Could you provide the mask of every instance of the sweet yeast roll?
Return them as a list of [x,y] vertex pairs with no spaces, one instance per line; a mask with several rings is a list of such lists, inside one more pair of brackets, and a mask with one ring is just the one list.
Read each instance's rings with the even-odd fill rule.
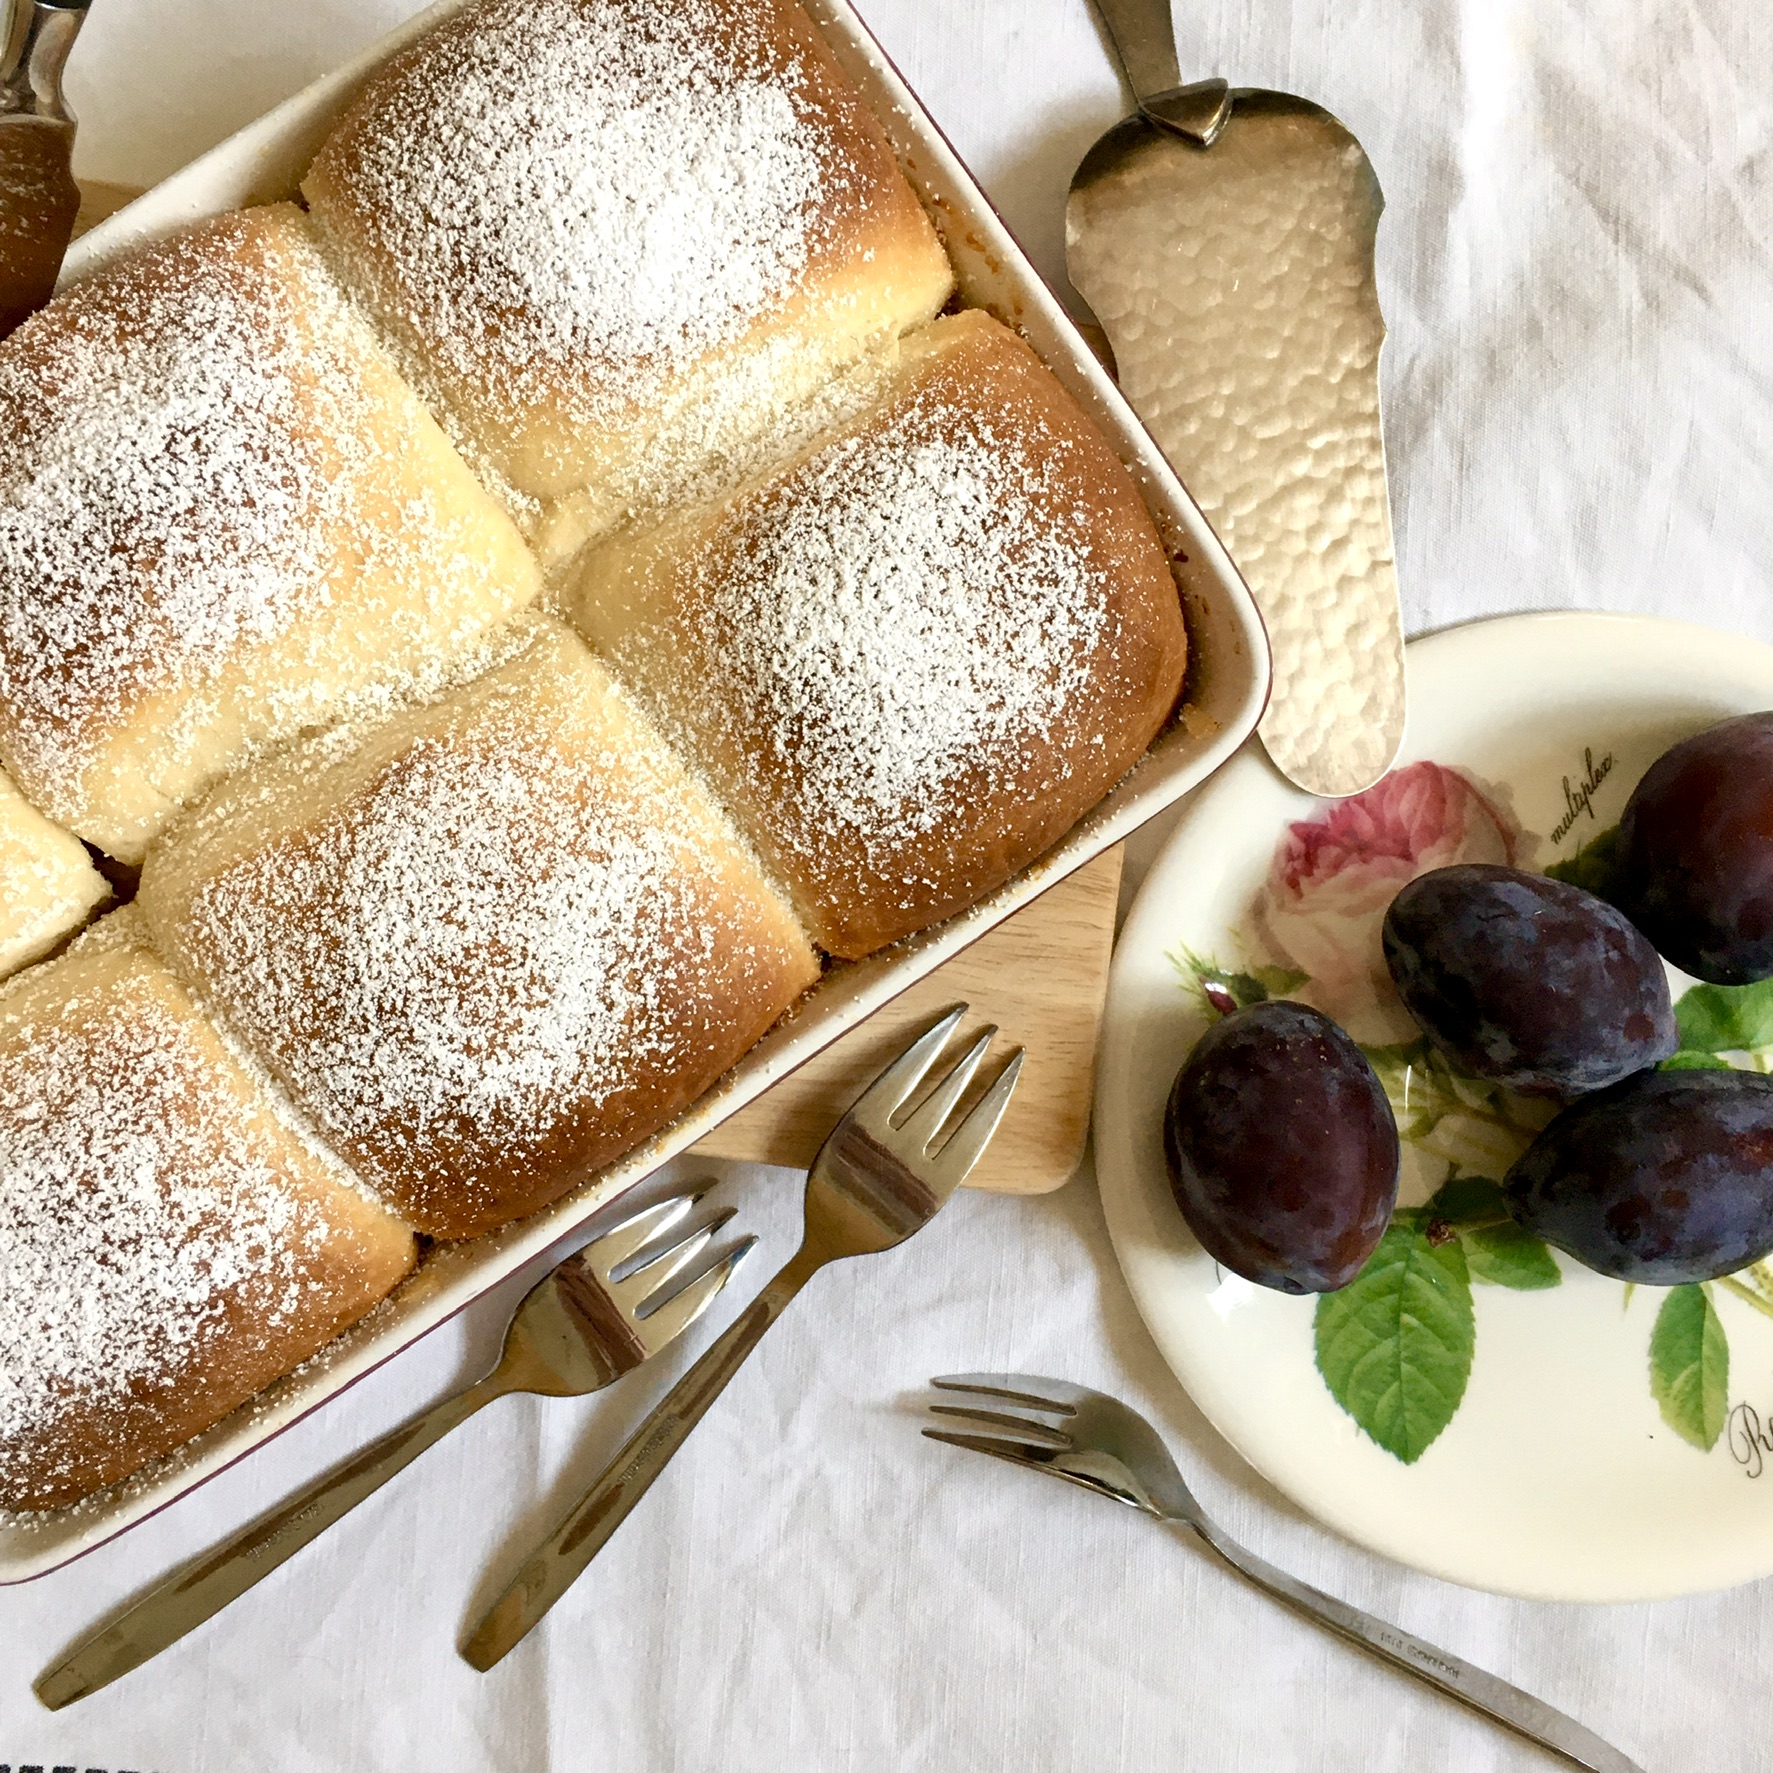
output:
[[566,596],[572,620],[653,705],[664,728],[699,763],[793,898],[819,945],[856,958],[969,905],[1047,849],[1132,765],[1176,705],[1187,646],[1178,595],[1165,554],[1129,471],[1030,349],[987,315],[968,311],[906,338],[889,392],[873,409],[724,503],[680,512],[652,529],[632,528],[591,552]]
[[7,1302],[0,1330],[0,1508],[36,1510],[62,1505],[119,1480],[208,1427],[272,1380],[291,1370],[382,1299],[413,1264],[413,1236],[302,1134],[254,1070],[240,1060],[146,945],[138,912],[128,906],[103,919],[60,956],[16,978],[0,992],[0,1266]]
[[41,957],[81,925],[91,912],[109,897],[109,888],[82,844],[31,807],[5,773],[0,773],[0,979]]
[[856,356],[936,314],[952,287],[948,261],[876,121],[794,0],[476,0],[426,35],[375,75],[324,145],[302,188],[333,261],[423,367],[423,378],[516,490],[544,502],[579,492],[568,526],[581,535],[609,527],[628,504],[738,445]]
[[330,758],[331,740],[295,748],[232,779],[149,856],[139,896],[162,950],[379,1194],[424,1233],[470,1237],[539,1208],[660,1126],[712,1083],[817,976],[816,958],[789,910],[699,787],[568,629],[538,622],[527,649],[462,690],[378,728],[356,752]]
[[179,807],[258,745],[331,718],[343,707],[438,676],[537,591],[538,569],[509,519],[483,490],[324,269],[300,210],[287,203],[223,216],[138,252],[70,289],[0,345],[0,757],[31,802],[115,857],[133,863]]

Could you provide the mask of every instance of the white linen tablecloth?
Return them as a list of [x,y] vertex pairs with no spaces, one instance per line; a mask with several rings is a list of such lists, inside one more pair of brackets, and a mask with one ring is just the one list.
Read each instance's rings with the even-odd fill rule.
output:
[[[585,1402],[504,1401],[196,1636],[104,1693],[52,1718],[28,1692],[43,1661],[103,1612],[410,1410],[483,1370],[520,1281],[175,1508],[59,1574],[0,1594],[0,1765],[174,1773],[578,1773],[582,1770],[975,1769],[1539,1769],[1546,1759],[1278,1610],[1146,1520],[1079,1492],[920,1441],[914,1400],[932,1372],[1011,1366],[1098,1383],[1154,1415],[1223,1524],[1284,1567],[1524,1685],[1609,1735],[1655,1771],[1765,1769],[1773,1760],[1773,1590],[1601,1610],[1516,1603],[1421,1579],[1335,1540],[1262,1485],[1209,1430],[1155,1355],[1118,1274],[1089,1176],[1043,1200],[964,1196],[916,1243],[818,1276],[602,1558],[526,1645],[485,1678],[453,1652],[464,1623],[629,1428],[679,1360]],[[1330,106],[1364,141],[1388,195],[1379,280],[1391,331],[1387,409],[1401,577],[1412,632],[1503,609],[1567,606],[1674,613],[1773,639],[1770,532],[1773,14],[1728,0],[1202,0],[1177,19],[1185,73],[1298,91]],[[72,73],[84,173],[125,182],[157,178],[395,23],[407,0],[99,0]],[[1063,286],[1061,211],[1070,169],[1123,103],[1085,0],[863,0],[871,24],[1053,280]],[[753,1168],[729,1183],[765,1239],[752,1286],[793,1246],[798,1178]]]

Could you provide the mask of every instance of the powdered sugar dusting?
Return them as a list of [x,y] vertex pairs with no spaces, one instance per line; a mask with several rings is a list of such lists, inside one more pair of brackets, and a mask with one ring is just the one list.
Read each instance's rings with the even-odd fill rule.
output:
[[673,830],[631,736],[581,748],[546,705],[504,695],[468,729],[419,737],[339,810],[206,879],[190,904],[185,940],[225,1011],[300,1101],[379,1184],[458,1191],[474,1183],[452,1161],[464,1149],[505,1152],[514,1167],[566,1117],[596,1109],[649,1065],[669,1072],[695,1044],[697,984],[716,952],[744,939],[685,884],[697,851],[720,839],[685,807]]
[[763,23],[742,8],[701,0],[495,0],[429,38],[351,148],[355,201],[369,205],[375,256],[397,267],[356,265],[385,310],[408,321],[442,365],[473,388],[486,382],[516,405],[564,404],[578,422],[611,424],[708,351],[733,340],[791,291],[805,268],[830,156],[796,110],[799,68],[771,54]]
[[[570,784],[518,757],[474,759],[429,742],[415,749],[350,819],[330,826],[318,844],[270,850],[227,881],[227,900],[253,899],[267,917],[225,915],[222,890],[211,886],[197,902],[194,922],[230,977],[247,977],[253,1020],[316,1019],[303,998],[319,982],[328,1034],[293,1061],[299,1089],[333,1121],[394,1120],[422,1130],[460,1113],[508,1136],[533,1131],[562,1090],[595,1085],[645,1001],[647,979],[629,980],[646,953],[646,908],[669,874],[672,847],[662,833],[615,827],[588,834]],[[343,925],[295,918],[317,898],[346,910]],[[596,854],[579,851],[588,836],[598,839]]]
[[734,747],[751,761],[757,797],[780,801],[757,772],[788,769],[799,788],[800,804],[781,813],[815,845],[821,832],[844,831],[882,852],[955,816],[963,793],[1024,766],[1030,747],[1076,716],[1110,629],[1111,586],[1093,558],[1083,516],[1070,522],[1061,493],[1064,451],[1051,437],[1039,449],[1022,433],[950,407],[926,390],[884,423],[841,438],[739,510],[737,524],[697,567],[690,602],[722,692],[688,718],[743,722],[751,740]]
[[144,693],[200,679],[239,646],[276,635],[326,600],[325,530],[344,519],[350,478],[342,469],[365,418],[359,381],[328,357],[340,306],[309,257],[267,244],[272,275],[249,274],[203,241],[244,239],[257,224],[242,216],[170,242],[105,274],[99,292],[79,294],[0,357],[0,696],[8,707],[20,765],[39,785],[68,786],[100,736]]
[[218,1345],[244,1334],[229,1312],[244,1302],[258,1333],[274,1339],[299,1311],[330,1227],[279,1177],[274,1144],[219,1085],[188,1023],[180,1023],[153,982],[137,977],[77,992],[54,1016],[0,1015],[0,1281],[9,1304],[0,1317],[0,1492],[53,1480],[57,1444],[80,1417],[140,1408],[172,1395]]

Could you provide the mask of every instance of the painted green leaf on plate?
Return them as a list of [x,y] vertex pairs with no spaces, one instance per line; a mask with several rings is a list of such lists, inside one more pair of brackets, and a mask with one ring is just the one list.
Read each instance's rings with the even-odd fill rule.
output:
[[1252,966],[1249,971],[1271,998],[1283,997],[1309,983],[1310,974],[1276,965],[1261,964]]
[[1556,1260],[1545,1243],[1520,1226],[1511,1224],[1478,1228],[1461,1234],[1471,1280],[1521,1291],[1542,1290],[1560,1285],[1563,1277]]
[[1500,1175],[1518,1158],[1555,1109],[1548,1100],[1527,1098],[1461,1072],[1425,1039],[1393,1045],[1361,1047],[1394,1111],[1402,1138],[1461,1170]]
[[1470,1280],[1520,1290],[1540,1290],[1561,1285],[1562,1273],[1548,1246],[1512,1219],[1501,1186],[1489,1177],[1455,1175],[1442,1186],[1422,1211],[1431,1240],[1440,1226],[1457,1235],[1464,1249]]
[[1660,1308],[1650,1339],[1651,1390],[1666,1423],[1691,1444],[1708,1451],[1718,1440],[1725,1422],[1729,1356],[1725,1333],[1704,1287],[1691,1283],[1670,1289]]
[[1428,1220],[1444,1220],[1455,1226],[1489,1222],[1509,1216],[1503,1191],[1498,1183],[1489,1177],[1481,1174],[1461,1174],[1454,1172],[1436,1192],[1422,1210]]
[[1432,1242],[1421,1213],[1398,1213],[1363,1270],[1345,1289],[1320,1297],[1315,1312],[1315,1361],[1333,1397],[1374,1442],[1406,1464],[1413,1464],[1444,1429],[1460,1405],[1470,1374],[1474,1345],[1474,1323],[1468,1270],[1461,1238]]
[[1550,877],[1576,886],[1610,901],[1619,863],[1619,827],[1613,826],[1602,832],[1572,856],[1548,866],[1544,871]]
[[1169,957],[1185,981],[1201,994],[1210,1009],[1221,1014],[1286,995],[1309,982],[1309,975],[1275,965],[1257,964],[1240,971],[1223,966],[1215,958],[1200,956],[1184,947]]
[[1680,1035],[1682,1054],[1715,1054],[1732,1051],[1755,1051],[1773,1046],[1773,978],[1755,984],[1733,987],[1699,984],[1688,990],[1674,1006]]
[[1660,1064],[1659,1070],[1674,1071],[1690,1069],[1732,1069],[1728,1062],[1714,1053],[1681,1049]]

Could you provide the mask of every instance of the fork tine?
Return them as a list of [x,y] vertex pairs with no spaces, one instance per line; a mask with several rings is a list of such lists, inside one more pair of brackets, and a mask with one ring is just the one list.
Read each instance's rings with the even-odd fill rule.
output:
[[1006,1112],[1024,1063],[1025,1052],[1018,1048],[997,1079],[932,1160],[943,1187],[958,1186],[978,1161]]
[[[635,1277],[670,1255],[691,1237],[703,1231],[718,1232],[736,1217],[739,1209],[736,1205],[729,1204],[716,1210],[713,1214],[680,1233],[674,1228],[667,1235],[654,1239],[629,1258],[620,1271],[623,1280]],[[654,1276],[653,1286],[656,1291],[659,1276]]]
[[927,1428],[921,1431],[925,1437],[968,1450],[987,1454],[1024,1467],[1044,1472],[1126,1505],[1161,1514],[1146,1498],[1117,1481],[1111,1470],[1102,1469],[1092,1448],[1053,1447],[984,1435],[963,1434]]
[[1076,1413],[1075,1400],[1083,1394],[1083,1389],[1064,1382],[1024,1374],[975,1372],[934,1377],[929,1383],[935,1388],[950,1391],[968,1391],[1021,1403],[1046,1412],[1067,1416]]
[[970,1007],[962,1002],[936,1022],[876,1079],[850,1108],[847,1118],[878,1138],[886,1133],[891,1116],[899,1110],[924,1080]]
[[607,1282],[611,1274],[630,1258],[680,1223],[692,1212],[713,1186],[712,1179],[702,1179],[683,1192],[634,1213],[588,1243],[580,1253],[580,1258],[600,1280]]
[[[962,1394],[960,1408],[975,1412],[1002,1401],[1002,1405],[1021,1406],[1006,1411],[1018,1421],[1032,1421],[1055,1431],[1059,1431],[1076,1412],[1064,1403],[987,1388],[969,1396],[964,1395],[975,1388],[944,1384],[932,1380],[933,1385],[951,1393]],[[953,1413],[953,1407],[931,1402],[926,1407],[938,1413]]]
[[946,1077],[897,1130],[901,1137],[913,1142],[917,1150],[927,1156],[977,1071],[998,1031],[995,1025],[988,1025],[953,1066]]
[[1062,1430],[1017,1414],[936,1404],[926,1406],[931,1414],[953,1418],[1001,1431],[1010,1436],[1034,1440],[1055,1450],[1069,1449],[1073,1444],[1072,1437]]
[[748,1236],[704,1271],[692,1278],[661,1304],[635,1321],[635,1328],[650,1354],[672,1341],[698,1319],[732,1278],[759,1240],[754,1236]]
[[671,1281],[689,1269],[721,1230],[736,1216],[737,1207],[729,1206],[673,1244],[653,1244],[642,1250],[618,1279],[605,1281],[606,1291],[630,1314],[642,1308],[646,1300],[662,1296]]
[[968,1434],[928,1428],[921,1431],[926,1438],[964,1449],[987,1454],[1021,1465],[1045,1468],[1049,1449],[990,1436]]

